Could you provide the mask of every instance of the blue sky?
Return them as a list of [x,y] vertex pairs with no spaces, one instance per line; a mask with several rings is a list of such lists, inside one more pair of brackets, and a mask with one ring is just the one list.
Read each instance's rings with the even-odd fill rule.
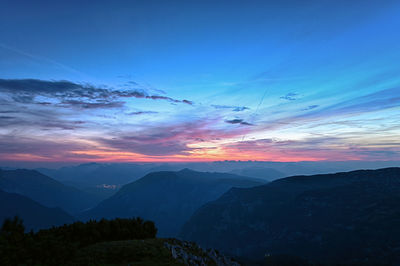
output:
[[1,102],[0,157],[5,160],[72,160],[127,161],[251,159],[281,161],[320,160],[391,160],[399,158],[400,148],[400,81],[399,20],[400,4],[395,1],[95,1],[3,1],[0,16],[0,97]]

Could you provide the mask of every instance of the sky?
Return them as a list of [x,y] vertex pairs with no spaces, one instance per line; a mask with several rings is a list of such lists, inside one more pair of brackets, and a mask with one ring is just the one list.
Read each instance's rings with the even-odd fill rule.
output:
[[155,162],[239,160],[284,161],[400,160],[400,30],[400,1],[233,1],[42,1],[0,0],[0,161],[83,162]]

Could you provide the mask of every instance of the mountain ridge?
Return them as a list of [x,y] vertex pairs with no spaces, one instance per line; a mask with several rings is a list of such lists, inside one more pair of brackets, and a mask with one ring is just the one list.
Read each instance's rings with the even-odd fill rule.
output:
[[0,189],[8,192],[20,194],[32,199],[48,207],[59,207],[72,214],[77,213],[93,206],[100,200],[97,197],[73,187],[67,186],[58,181],[35,170],[20,169],[14,170],[0,170]]
[[[199,208],[182,228],[180,235],[183,239],[197,242],[204,247],[211,247],[240,257],[261,259],[267,254],[290,254],[323,263],[366,263],[366,260],[391,264],[400,262],[400,258],[395,251],[400,247],[400,231],[397,226],[400,221],[400,168],[386,168],[377,170],[361,170],[324,175],[298,176],[283,178],[261,186],[250,188],[232,188],[218,199]],[[378,256],[381,261],[377,261]]]
[[5,219],[9,218],[13,218],[15,216],[19,216],[23,220],[27,230],[36,230],[48,228],[52,226],[57,226],[62,225],[66,223],[71,223],[76,219],[59,208],[52,208],[46,207],[35,201],[29,198],[19,194],[14,193],[10,193],[0,190],[0,223],[2,224]]
[[236,186],[248,187],[263,184],[260,180],[230,174],[197,172],[189,169],[185,169],[178,172],[168,171],[155,172],[148,174],[136,181],[123,186],[116,194],[100,203],[94,208],[83,213],[80,217],[87,219],[140,216],[154,221],[159,229],[162,236],[175,236],[178,232],[180,227],[190,216],[195,210],[206,202],[213,200],[217,198],[231,187]]

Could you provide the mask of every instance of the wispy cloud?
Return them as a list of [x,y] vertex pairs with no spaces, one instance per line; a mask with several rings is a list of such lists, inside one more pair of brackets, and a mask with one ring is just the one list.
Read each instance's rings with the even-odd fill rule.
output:
[[[89,102],[77,100],[64,100],[59,104],[56,106],[69,107],[75,107],[83,109],[97,109],[116,108],[120,108],[124,106],[125,102],[121,101],[114,101],[100,100],[96,100],[96,102]],[[37,104],[41,104],[43,103],[39,103]]]
[[238,124],[248,126],[252,126],[253,124],[247,122],[242,119],[234,119],[230,120],[225,120],[226,123],[233,124]]
[[298,99],[298,94],[296,93],[290,92],[292,93],[289,93],[285,95],[280,97],[280,99],[288,100],[289,101],[293,101]]
[[216,109],[230,109],[235,112],[239,112],[251,109],[249,107],[241,106],[237,106],[221,105],[210,105]]
[[21,115],[9,116],[0,116],[0,126],[4,129],[14,129],[18,128],[19,129],[23,128],[33,130],[33,129],[38,130],[49,130],[54,129],[71,130],[75,130],[83,127],[86,122],[77,120],[63,120],[56,117],[52,115],[45,114],[40,116],[30,116],[26,114],[22,116]]
[[[240,136],[244,131],[240,129],[236,130],[226,129],[211,129],[213,121],[205,119],[196,121],[179,123],[161,126],[149,126],[142,130],[137,131],[109,132],[109,138],[102,137],[96,139],[102,146],[120,150],[152,156],[184,155],[188,155],[198,148],[191,146],[192,143],[206,142],[210,143],[224,139]],[[209,146],[207,149],[211,149]]]
[[386,160],[389,158],[395,158],[400,155],[400,143],[396,143],[390,147],[380,147],[371,143],[371,145],[366,145],[366,143],[354,144],[350,144],[345,138],[335,137],[328,137],[323,136],[319,137],[308,138],[301,140],[262,139],[236,142],[223,147],[229,153],[235,154],[241,152],[248,154],[254,158],[263,158],[271,160],[295,160],[299,161],[304,160]]
[[319,105],[309,105],[309,106],[301,110],[306,111],[311,110],[319,107]]
[[[64,139],[64,140],[50,138],[46,139],[40,138],[17,135],[0,135],[0,160],[40,160],[60,161],[73,160],[80,160],[73,151],[80,150],[89,150],[93,148],[93,146],[86,143],[73,140]],[[94,159],[98,158],[97,156],[89,155],[85,158]]]
[[[0,79],[0,148],[4,148],[0,154],[2,159],[11,158],[45,160],[65,159],[100,160],[167,160],[172,158],[189,159],[213,158],[218,159],[298,160],[372,159],[383,160],[400,154],[398,142],[393,137],[400,129],[400,124],[394,117],[389,124],[386,116],[384,122],[379,122],[379,117],[375,117],[375,122],[365,120],[364,115],[390,109],[396,110],[400,105],[400,92],[398,86],[355,97],[344,97],[339,100],[319,102],[314,98],[307,102],[307,98],[301,99],[301,104],[283,104],[277,100],[276,105],[266,105],[256,109],[256,104],[250,107],[258,112],[251,114],[245,111],[251,108],[234,104],[220,105],[210,105],[194,104],[162,95],[150,94],[142,89],[135,88],[117,89],[104,86],[96,86],[65,81],[21,80],[8,80]],[[281,105],[290,106],[290,109],[279,109]],[[142,100],[128,101],[129,97]],[[275,94],[272,98],[277,99],[279,94]],[[368,128],[361,130],[367,124]]]
[[134,116],[139,115],[152,114],[156,114],[159,112],[153,111],[134,111],[136,112],[131,112],[126,115],[132,115]]
[[15,102],[22,103],[34,103],[39,104],[43,103],[35,99],[38,96],[43,96],[52,99],[57,100],[56,104],[62,104],[62,106],[81,107],[86,109],[89,108],[118,108],[125,103],[121,100],[124,98],[137,98],[157,100],[164,100],[175,103],[182,103],[192,105],[193,102],[186,100],[178,100],[170,97],[157,95],[148,95],[144,90],[132,89],[120,90],[112,88],[100,87],[89,84],[79,84],[68,81],[49,81],[33,79],[0,79],[0,93],[5,93],[12,96],[12,98]]

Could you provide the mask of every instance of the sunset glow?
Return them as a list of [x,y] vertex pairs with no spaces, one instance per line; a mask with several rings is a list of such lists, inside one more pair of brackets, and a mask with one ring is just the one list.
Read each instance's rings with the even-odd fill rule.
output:
[[[104,2],[96,7],[97,12],[88,13],[94,7],[84,2],[77,10],[75,0],[57,4],[38,5],[31,2],[25,2],[29,15],[19,12],[17,3],[10,2],[7,11],[1,10],[0,23],[10,27],[2,27],[0,45],[0,161],[127,162],[161,162],[239,160],[282,161],[400,160],[400,65],[399,34],[392,31],[400,26],[398,3],[389,1],[382,3],[367,1],[361,5],[356,3],[311,1],[306,4],[294,1],[292,8],[263,1],[244,7],[233,1],[228,7],[201,1],[182,4],[177,8],[162,2],[153,5],[144,1],[139,5]],[[74,9],[73,20],[68,16]]]

